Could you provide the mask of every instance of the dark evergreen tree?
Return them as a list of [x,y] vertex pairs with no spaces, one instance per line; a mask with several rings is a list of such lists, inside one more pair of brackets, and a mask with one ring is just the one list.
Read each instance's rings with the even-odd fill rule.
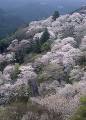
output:
[[34,52],[37,53],[41,53],[41,46],[39,38],[37,38],[34,44]]
[[58,19],[59,16],[59,12],[57,11],[55,11],[52,19],[55,21],[57,17]]
[[21,49],[18,53],[15,53],[16,62],[20,63],[18,64],[23,64],[24,62],[25,53],[22,53]]
[[43,36],[42,34],[40,41],[42,46],[50,37],[50,35],[47,28],[45,28],[45,30],[43,34]]

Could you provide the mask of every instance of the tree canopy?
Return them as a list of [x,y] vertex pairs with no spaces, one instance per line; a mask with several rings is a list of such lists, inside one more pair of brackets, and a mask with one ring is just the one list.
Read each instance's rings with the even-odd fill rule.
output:
[[52,19],[55,21],[57,17],[58,19],[59,16],[59,12],[57,11],[55,11]]

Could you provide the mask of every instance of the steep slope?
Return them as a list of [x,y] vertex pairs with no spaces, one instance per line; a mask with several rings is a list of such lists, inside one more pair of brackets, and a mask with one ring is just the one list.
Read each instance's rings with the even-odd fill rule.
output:
[[0,37],[1,37],[13,31],[23,24],[24,24],[23,20],[16,16],[11,15],[1,9],[0,10]]
[[[13,110],[14,115],[10,117],[13,119],[11,120],[16,119],[12,117],[14,117],[18,118],[18,116],[23,120],[29,120],[33,119],[38,120],[51,120],[51,118],[54,120],[65,120],[71,116],[75,111],[78,107],[80,103],[79,101],[81,96],[85,94],[86,94],[86,14],[78,13],[76,12],[72,14],[62,15],[54,21],[51,16],[48,18],[44,20],[36,21],[32,21],[27,28],[24,28],[22,33],[21,31],[21,37],[19,33],[17,37],[16,36],[8,40],[12,42],[7,49],[8,51],[4,54],[0,54],[0,105],[5,105],[5,106],[9,103],[10,103],[8,108],[8,106],[2,109],[8,111],[5,115],[2,113],[5,113],[1,111],[1,117],[4,119],[9,119],[10,116],[7,116],[10,106],[10,111]],[[50,45],[48,50],[42,51],[41,51],[39,55],[38,52],[33,50],[34,46],[35,44],[35,48],[40,47],[43,45],[42,47],[46,48]],[[44,34],[46,30],[49,36],[46,42],[42,44],[43,37]],[[22,109],[23,104],[25,104],[25,108]],[[43,108],[47,109],[46,113]],[[28,109],[26,111],[26,107],[27,105]],[[47,44],[51,42],[52,44]],[[52,117],[52,113],[53,115],[55,117]],[[20,103],[20,106],[17,105]],[[37,97],[33,97],[33,96],[33,95]],[[13,107],[12,103],[14,103]],[[18,112],[14,112],[15,110]],[[40,109],[37,108],[40,107]],[[23,110],[23,112],[20,111]],[[39,86],[36,85],[38,84]]]

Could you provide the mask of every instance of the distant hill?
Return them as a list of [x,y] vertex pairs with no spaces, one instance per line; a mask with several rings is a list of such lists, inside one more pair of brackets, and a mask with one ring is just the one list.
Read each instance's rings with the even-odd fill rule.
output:
[[79,8],[85,4],[86,4],[86,0],[37,0],[40,2],[45,3],[51,6],[53,6],[51,7],[55,9],[53,10],[57,10],[61,13],[59,14],[65,14],[70,13],[75,10]]
[[37,20],[45,18],[51,16],[54,11],[57,10],[61,13],[59,14],[63,14],[70,13],[78,8],[79,8],[83,5],[86,4],[86,0],[0,0],[0,8],[7,10],[8,12],[12,14],[17,15],[23,19],[24,20],[28,22],[35,20]]
[[75,11],[73,12],[78,12],[84,14],[86,14],[86,6],[85,5]]
[[14,9],[10,8],[10,10],[8,7],[7,11],[8,13],[18,16],[26,22],[28,22],[28,23],[35,20],[39,20],[44,19],[52,15],[54,12],[53,8],[46,4],[44,4],[36,2],[31,2],[33,3],[28,3],[16,8],[12,8]]
[[78,9],[74,10],[71,14],[74,14],[72,13],[76,12],[83,14],[86,14],[86,6],[85,5],[83,6]]
[[0,38],[9,33],[13,31],[23,24],[24,24],[23,20],[16,16],[12,15],[9,14],[0,8]]

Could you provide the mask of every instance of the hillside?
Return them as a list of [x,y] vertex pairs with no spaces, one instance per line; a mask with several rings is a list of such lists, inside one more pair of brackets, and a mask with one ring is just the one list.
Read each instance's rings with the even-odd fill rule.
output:
[[54,10],[53,8],[46,4],[42,4],[34,2],[30,2],[32,3],[28,3],[24,5],[22,5],[18,7],[12,8],[14,9],[10,8],[12,9],[7,9],[7,12],[14,15],[18,16],[26,22],[28,23],[32,21],[44,19],[48,17],[53,14]]
[[23,24],[24,24],[23,20],[16,16],[11,15],[1,9],[0,10],[0,38],[9,33],[13,31]]
[[[32,21],[27,27],[21,28],[12,35],[5,39],[0,41],[0,45],[2,46],[0,50],[1,54],[0,55],[0,108],[0,120],[57,120],[86,120],[86,14],[79,13],[79,11],[72,14],[61,15],[55,20],[51,19],[54,18],[51,16],[46,19],[38,21]],[[85,10],[82,11],[85,13]]]

